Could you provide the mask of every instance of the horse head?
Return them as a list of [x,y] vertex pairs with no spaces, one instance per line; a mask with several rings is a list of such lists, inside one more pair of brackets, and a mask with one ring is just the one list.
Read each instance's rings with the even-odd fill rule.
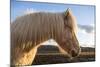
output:
[[59,44],[62,49],[67,53],[69,53],[67,54],[71,57],[75,57],[79,55],[80,50],[79,43],[76,36],[76,28],[77,26],[76,25],[75,18],[72,13],[70,9],[68,9],[64,14],[64,28],[62,36],[60,38]]

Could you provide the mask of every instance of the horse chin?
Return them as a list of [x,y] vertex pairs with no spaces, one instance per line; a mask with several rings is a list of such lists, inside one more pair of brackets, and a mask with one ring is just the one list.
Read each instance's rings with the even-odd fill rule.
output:
[[70,54],[69,53],[69,57],[71,60],[79,56],[81,52],[81,48],[80,47],[78,54],[74,57]]
[[68,56],[70,60],[72,60],[78,56],[74,57],[73,57],[70,55]]

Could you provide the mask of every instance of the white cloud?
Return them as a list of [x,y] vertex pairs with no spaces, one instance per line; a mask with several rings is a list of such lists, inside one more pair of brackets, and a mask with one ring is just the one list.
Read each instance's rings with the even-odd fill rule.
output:
[[90,44],[86,43],[88,44],[81,43],[79,44],[83,47],[95,47],[95,45],[94,44]]
[[[21,11],[22,15],[30,14],[30,13],[43,12],[49,12],[54,13],[58,11],[54,9],[50,10],[39,10],[31,8],[27,8],[25,11]],[[60,12],[61,12],[61,11],[60,10]]]
[[81,33],[88,34],[94,34],[95,33],[94,29],[95,31],[94,27],[94,24],[86,25],[82,25],[78,24],[78,29]]
[[39,12],[38,10],[32,8],[28,8],[22,13],[27,14]]
[[78,35],[77,35],[80,45],[84,47],[94,47],[95,45],[94,41],[95,42],[94,40],[96,38],[94,37],[95,35],[94,29],[90,32],[89,33],[85,31],[85,29],[78,28]]
[[42,45],[56,45],[57,46],[58,45],[56,41],[52,39],[46,41],[42,43],[40,44]]

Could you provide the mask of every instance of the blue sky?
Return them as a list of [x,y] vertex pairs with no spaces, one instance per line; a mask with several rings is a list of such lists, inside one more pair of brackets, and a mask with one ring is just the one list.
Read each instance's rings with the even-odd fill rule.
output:
[[[11,19],[12,21],[16,19],[17,16],[21,16],[22,15],[26,12],[28,11],[26,10],[30,11],[34,11],[32,12],[37,11],[42,11],[57,12],[63,12],[67,10],[67,8],[71,8],[71,9],[77,20],[78,26],[79,24],[79,29],[78,34],[77,36],[80,42],[80,43],[85,44],[83,43],[87,44],[86,43],[90,44],[95,45],[94,42],[94,37],[95,33],[94,35],[95,31],[94,32],[95,28],[94,30],[95,26],[94,28],[95,22],[95,6],[91,5],[93,6],[87,5],[83,5],[85,6],[81,5],[66,4],[58,4],[44,3],[29,2],[18,2],[20,1],[15,2],[14,0],[11,0]],[[91,32],[88,32],[89,31]]]

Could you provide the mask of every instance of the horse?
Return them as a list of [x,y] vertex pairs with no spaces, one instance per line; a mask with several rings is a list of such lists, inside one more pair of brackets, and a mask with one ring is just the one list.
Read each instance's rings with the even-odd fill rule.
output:
[[40,47],[42,42],[46,41],[50,39],[54,39],[58,44],[60,48],[61,51],[67,54],[68,54],[69,57],[74,57],[78,56],[80,52],[80,48],[78,40],[76,36],[77,30],[77,28],[76,19],[71,10],[72,9],[67,9],[66,11],[62,12],[55,13],[49,12],[37,12],[28,14],[18,17],[12,22],[11,23],[11,65],[31,65],[34,60],[35,57],[37,52],[38,47]]

